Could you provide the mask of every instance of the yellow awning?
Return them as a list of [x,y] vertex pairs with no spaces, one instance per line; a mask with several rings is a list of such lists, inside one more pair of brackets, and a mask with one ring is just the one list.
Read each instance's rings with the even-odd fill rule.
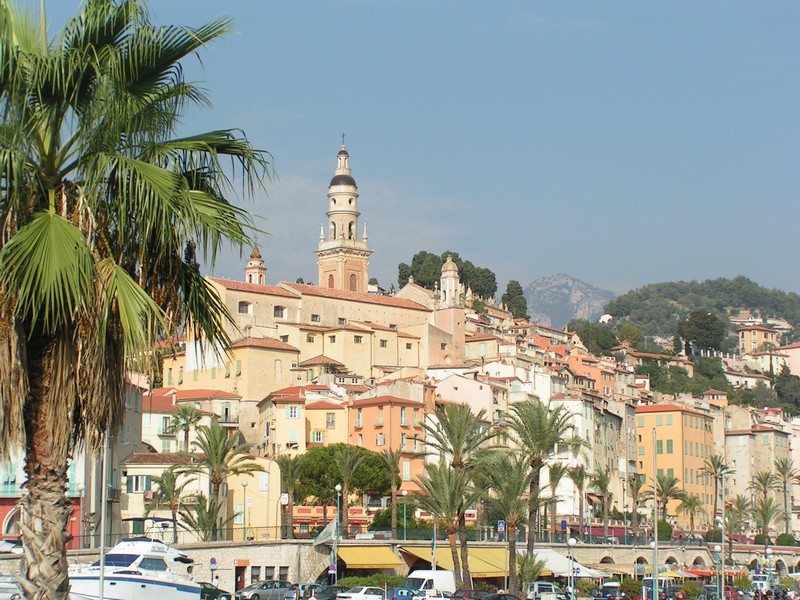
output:
[[[506,548],[471,547],[468,549],[469,555],[469,565],[472,576],[478,578],[501,577],[505,576],[508,557]],[[453,571],[453,562],[450,548],[447,544],[437,547],[436,556],[437,567]],[[403,545],[400,550],[417,558],[430,562],[432,558],[430,546],[407,546]],[[553,574],[548,570],[541,574],[546,577]]]
[[337,550],[338,557],[344,561],[349,569],[390,569],[402,567],[404,566],[403,562],[392,552],[390,548],[383,546],[340,546]]

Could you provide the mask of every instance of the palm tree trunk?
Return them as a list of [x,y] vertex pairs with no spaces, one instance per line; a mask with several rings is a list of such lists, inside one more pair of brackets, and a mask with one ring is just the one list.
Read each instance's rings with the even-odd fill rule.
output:
[[554,496],[552,503],[552,507],[550,511],[550,520],[551,524],[550,528],[551,534],[551,543],[556,542],[557,532],[556,528],[557,520],[557,513],[556,509],[557,505],[557,497]]
[[451,557],[453,562],[454,568],[453,567],[456,586],[457,589],[464,589],[464,586],[458,553],[457,544],[457,529],[448,529],[447,534],[451,552]]
[[465,586],[471,586],[472,582],[471,574],[469,566],[468,551],[468,546],[465,515],[463,513],[459,518],[459,532],[461,552],[461,561],[462,579]]
[[36,597],[36,593],[46,589],[45,599],[67,600],[69,587],[65,546],[68,540],[67,526],[71,510],[64,492],[64,484],[67,480],[67,456],[60,456],[53,448],[54,432],[48,429],[57,422],[61,431],[55,433],[71,432],[72,423],[62,423],[49,414],[54,409],[47,400],[51,393],[50,385],[53,377],[53,342],[49,341],[36,345],[33,340],[28,347],[29,397],[25,419],[26,441],[26,461],[24,469],[27,479],[27,492],[19,502],[22,519],[21,536],[25,553],[21,555],[20,582],[27,597]]
[[173,536],[173,544],[177,544],[177,512],[178,508],[174,505],[171,509],[172,522]]
[[509,589],[506,591],[510,594],[518,596],[519,594],[519,585],[517,569],[516,550],[516,543],[517,527],[514,525],[508,525],[507,529],[508,539],[508,563],[507,567],[509,575]]
[[580,495],[579,500],[579,536],[583,541],[584,535],[584,495],[582,490],[579,490]]
[[[392,485],[391,490],[391,525],[392,539],[397,540],[398,538],[398,518],[397,495],[398,491],[396,485]],[[404,521],[404,529],[407,525]]]
[[292,496],[290,495],[288,503],[286,507],[286,535],[287,539],[294,539],[295,537],[294,529],[293,524],[293,512],[294,502]]
[[632,525],[633,535],[635,539],[638,533],[639,523],[638,504],[635,500],[632,504]]
[[540,487],[540,473],[535,471],[529,486],[528,515],[528,528],[526,546],[527,553],[531,555],[534,553],[537,524],[537,509]]
[[604,532],[603,534],[605,539],[608,540],[608,496],[604,494],[603,499],[603,528]]
[[719,481],[719,477],[715,475],[714,478],[714,499],[713,504],[712,525],[712,529],[716,529],[717,525],[717,521],[716,520],[718,507],[719,497],[719,488],[720,490]]
[[184,429],[184,449],[183,447],[184,452],[189,452],[189,438],[190,430],[188,426]]
[[784,517],[785,529],[784,533],[788,535],[790,534],[791,513],[789,509],[788,489],[788,485],[784,484],[783,490],[784,500]]
[[341,515],[339,516],[341,529],[340,533],[341,539],[348,539],[349,535],[349,504],[348,500],[349,496],[349,490],[347,487],[343,487],[341,501],[339,508],[341,511]]

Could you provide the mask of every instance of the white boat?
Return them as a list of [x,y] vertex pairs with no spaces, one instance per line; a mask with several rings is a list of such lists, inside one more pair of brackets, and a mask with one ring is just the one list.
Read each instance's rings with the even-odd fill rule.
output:
[[20,589],[17,585],[15,577],[8,577],[4,576],[0,578],[0,600],[16,600],[22,598]]
[[[105,565],[102,570],[103,578],[103,600],[138,600],[146,598],[162,600],[198,600],[201,596],[201,586],[186,577],[179,575],[180,567],[188,567],[194,562],[188,556],[158,540],[147,538],[133,538],[124,540],[112,548],[105,556]],[[95,600],[99,598],[101,568],[99,560],[90,566],[70,568],[70,600]]]

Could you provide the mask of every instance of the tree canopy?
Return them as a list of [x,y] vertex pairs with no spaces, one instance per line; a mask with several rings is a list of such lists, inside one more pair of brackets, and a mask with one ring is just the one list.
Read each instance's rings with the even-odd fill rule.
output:
[[726,333],[726,323],[713,312],[708,310],[699,309],[691,312],[687,318],[677,321],[676,333],[684,342],[686,354],[693,354],[699,351],[720,350]]
[[519,281],[514,280],[510,280],[507,285],[506,292],[501,296],[501,301],[511,313],[514,318],[530,318],[528,314],[527,300],[525,297],[523,289]]
[[613,332],[607,325],[601,324],[594,324],[582,319],[573,319],[567,325],[567,330],[577,333],[587,350],[596,355],[610,355],[612,348],[618,344],[618,340]]
[[483,298],[493,298],[497,291],[497,283],[495,274],[488,268],[475,266],[471,261],[462,259],[457,252],[445,251],[440,256],[424,250],[416,253],[412,258],[411,264],[401,263],[398,267],[398,285],[403,288],[408,282],[412,275],[416,284],[431,290],[435,289],[441,277],[441,269],[449,255],[458,268],[461,283],[472,290],[474,294]]
[[298,500],[313,497],[324,503],[329,503],[336,498],[335,486],[341,483],[341,474],[337,465],[336,454],[342,448],[353,448],[365,457],[352,477],[349,493],[369,493],[373,495],[387,495],[390,490],[390,479],[387,469],[381,456],[362,447],[338,444],[334,445],[309,448],[303,456],[299,469],[296,493]]

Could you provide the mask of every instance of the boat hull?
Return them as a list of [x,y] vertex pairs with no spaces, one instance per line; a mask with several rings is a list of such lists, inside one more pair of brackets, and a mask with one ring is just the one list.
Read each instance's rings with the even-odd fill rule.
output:
[[[153,578],[141,575],[110,573],[104,576],[104,600],[198,600],[201,596],[201,587],[193,582]],[[70,575],[70,600],[96,600],[100,599],[99,590],[99,575]]]

